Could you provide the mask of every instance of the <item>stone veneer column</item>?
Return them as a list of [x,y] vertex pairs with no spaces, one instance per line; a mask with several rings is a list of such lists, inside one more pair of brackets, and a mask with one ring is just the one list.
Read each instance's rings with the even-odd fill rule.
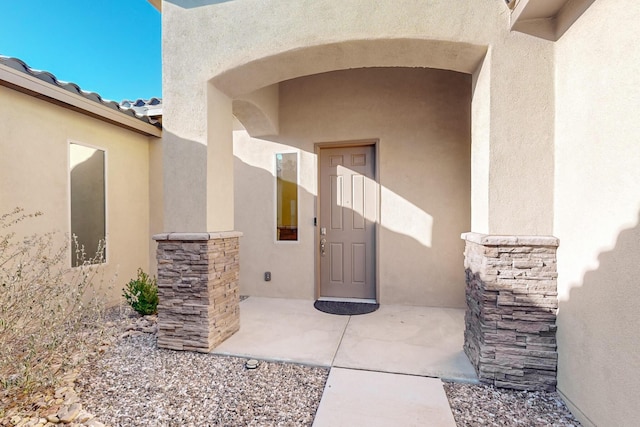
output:
[[556,253],[559,242],[557,238],[549,236],[501,236],[466,233],[461,236],[466,241],[465,256],[467,310],[464,348],[481,381],[501,387],[528,390],[555,390],[557,372],[556,313],[558,307]]
[[170,349],[209,352],[215,347],[239,329],[239,294],[238,287],[239,265],[239,242],[240,232],[221,232],[219,233],[181,233],[159,234],[152,237],[158,242],[157,258],[158,262],[158,347]]

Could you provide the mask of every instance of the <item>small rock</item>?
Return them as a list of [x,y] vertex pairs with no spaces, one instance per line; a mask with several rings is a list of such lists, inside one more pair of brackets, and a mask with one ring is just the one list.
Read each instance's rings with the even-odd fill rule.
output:
[[49,423],[51,423],[56,424],[60,422],[60,420],[58,416],[56,415],[47,415],[46,418]]
[[5,418],[10,420],[12,417],[18,415],[18,409],[14,407],[5,412]]
[[141,329],[141,332],[146,333],[155,334],[157,331],[157,326],[153,325],[154,326],[145,327]]
[[94,418],[94,415],[90,413],[85,410],[81,410],[77,417],[76,417],[75,421],[79,423],[87,423],[85,422],[91,419]]
[[71,383],[75,382],[78,376],[78,372],[75,370],[65,374],[62,378],[62,379],[64,382]]
[[54,396],[55,399],[60,399],[64,397],[64,393],[70,388],[66,386],[65,387],[61,387],[56,390]]
[[42,410],[40,413],[42,417],[55,416],[60,409],[60,405],[52,405],[47,408]]
[[23,418],[21,422],[16,426],[21,427],[34,427],[39,424],[39,419],[37,418]]
[[66,398],[63,403],[65,405],[72,405],[72,404],[80,402],[80,398],[74,393],[73,394],[69,394]]
[[105,427],[105,425],[99,421],[98,421],[94,418],[85,423],[85,425],[88,427]]
[[70,405],[62,407],[62,408],[57,415],[61,422],[65,423],[69,423],[73,421],[79,414],[82,408],[81,403],[74,403]]
[[144,335],[142,332],[135,330],[130,330],[120,335],[120,338],[123,339],[129,337],[134,337]]

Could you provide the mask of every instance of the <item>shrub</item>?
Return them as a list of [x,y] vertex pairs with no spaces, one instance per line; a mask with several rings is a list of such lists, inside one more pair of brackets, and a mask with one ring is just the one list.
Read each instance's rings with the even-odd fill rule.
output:
[[4,408],[17,407],[24,404],[24,397],[37,390],[55,385],[59,375],[76,365],[89,353],[88,346],[101,338],[101,331],[103,308],[93,283],[98,279],[99,267],[91,265],[96,259],[84,262],[82,266],[75,268],[69,266],[69,255],[70,239],[58,233],[33,234],[25,238],[19,238],[14,229],[17,224],[26,221],[35,221],[41,213],[25,214],[22,209],[17,208],[11,212],[0,216],[0,418]]
[[130,281],[123,290],[123,295],[128,304],[137,312],[142,315],[157,314],[158,294],[157,283],[155,277],[151,277],[140,268],[139,267],[137,274],[137,278]]

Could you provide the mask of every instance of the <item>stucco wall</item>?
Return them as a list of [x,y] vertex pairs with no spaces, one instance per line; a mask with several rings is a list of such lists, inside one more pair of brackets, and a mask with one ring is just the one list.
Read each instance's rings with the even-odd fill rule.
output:
[[473,123],[472,187],[474,191],[472,211],[474,231],[488,233],[551,234],[553,222],[553,154],[554,124],[553,43],[523,34],[509,32],[509,11],[505,3],[498,0],[405,2],[399,8],[396,1],[352,1],[326,0],[283,2],[164,0],[163,5],[163,80],[165,107],[165,231],[200,231],[206,224],[240,229],[229,222],[229,192],[211,187],[216,182],[231,182],[233,175],[218,166],[226,161],[227,151],[209,158],[217,165],[208,165],[203,153],[212,150],[211,145],[225,143],[221,135],[212,132],[212,116],[225,115],[228,107],[217,92],[234,99],[285,80],[329,71],[365,67],[425,67],[475,73]]
[[57,231],[63,234],[70,233],[69,142],[89,145],[106,151],[106,176],[107,262],[103,268],[107,279],[117,274],[115,286],[106,290],[111,304],[119,300],[124,283],[135,276],[137,267],[149,270],[150,249],[149,204],[149,138],[140,135],[1,86],[0,87],[0,134],[0,200],[3,212],[18,206],[29,212],[42,211],[44,216],[29,222],[18,232],[25,233]]
[[[164,232],[164,216],[163,203],[164,199],[163,192],[163,164],[162,160],[163,152],[161,139],[150,137],[148,146],[149,152],[149,236]],[[157,274],[157,256],[156,258],[157,245],[156,241],[149,239],[149,270],[153,275]]]
[[554,234],[560,238],[558,257],[560,305],[558,319],[559,359],[559,389],[586,425],[613,426],[637,425],[640,413],[637,402],[640,395],[640,300],[638,296],[640,269],[640,123],[637,116],[640,103],[640,51],[637,46],[640,5],[634,2],[611,0],[594,3],[556,44],[556,160]]
[[[244,233],[242,245],[241,292],[258,295],[312,298],[314,294],[315,229],[313,225],[317,176],[314,143],[377,139],[380,189],[379,265],[379,300],[385,303],[454,307],[463,307],[464,301],[463,243],[458,236],[470,227],[470,141],[471,75],[440,70],[398,68],[375,68],[339,71],[300,78],[280,83],[280,135],[267,140],[251,138],[243,131],[235,132],[235,226]],[[299,243],[275,243],[275,180],[274,176],[275,152],[300,150],[300,182]],[[262,282],[263,271],[272,271],[272,282]]]

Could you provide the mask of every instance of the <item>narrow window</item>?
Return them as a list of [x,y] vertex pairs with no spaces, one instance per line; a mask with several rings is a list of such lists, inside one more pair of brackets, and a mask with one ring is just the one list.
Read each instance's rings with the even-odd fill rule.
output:
[[77,144],[70,143],[70,181],[72,252],[72,266],[81,265],[85,262],[100,263],[105,261],[105,240],[106,236],[105,203],[105,151]]
[[276,153],[277,203],[276,211],[277,221],[276,237],[277,241],[298,241],[298,160],[297,153]]

